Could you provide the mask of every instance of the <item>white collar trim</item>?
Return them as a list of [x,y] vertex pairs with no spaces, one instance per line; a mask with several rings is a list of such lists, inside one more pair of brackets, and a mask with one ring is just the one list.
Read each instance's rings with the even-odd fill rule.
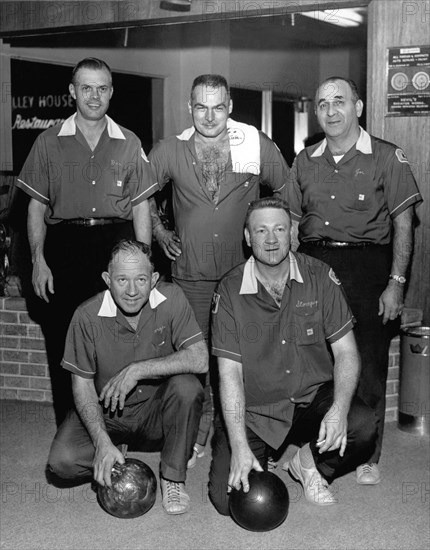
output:
[[[244,269],[241,287],[239,293],[240,294],[256,294],[258,291],[258,287],[257,278],[255,272],[255,259],[252,255],[246,263]],[[292,252],[290,250],[289,254],[290,268],[289,279],[292,280],[293,279],[300,283],[304,283],[302,276],[298,267],[297,260]]]
[[[71,136],[76,134],[76,113],[65,120],[57,136]],[[120,139],[124,140],[126,139],[123,133],[120,128],[109,116],[105,115],[107,122],[107,129],[109,137],[113,139]]]
[[[372,154],[372,148],[370,135],[360,126],[360,134],[355,146],[356,146],[356,149],[364,154]],[[322,156],[327,146],[327,140],[325,137],[324,139],[311,156],[312,157],[317,157]]]
[[[98,316],[103,317],[116,317],[117,313],[117,306],[113,299],[111,294],[109,290],[105,290],[102,304],[98,312]],[[167,298],[155,288],[151,290],[149,298],[149,302],[151,309],[157,309],[155,308],[167,299]]]

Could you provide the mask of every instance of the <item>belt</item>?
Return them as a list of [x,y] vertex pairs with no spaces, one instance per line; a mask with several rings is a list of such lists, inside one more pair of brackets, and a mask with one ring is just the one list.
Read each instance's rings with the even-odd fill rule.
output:
[[371,246],[375,246],[376,243],[368,242],[364,241],[360,242],[332,241],[333,240],[314,240],[312,241],[306,241],[301,244],[304,246],[311,246],[331,248],[362,248]]
[[91,227],[89,226],[94,226],[114,224],[119,224],[128,222],[129,220],[118,218],[80,218],[74,219],[63,220],[62,225],[77,225]]

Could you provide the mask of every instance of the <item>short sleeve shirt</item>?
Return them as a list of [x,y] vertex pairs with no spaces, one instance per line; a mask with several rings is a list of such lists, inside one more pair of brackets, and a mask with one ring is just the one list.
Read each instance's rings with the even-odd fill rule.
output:
[[[98,395],[112,376],[133,362],[156,358],[161,358],[188,347],[205,339],[196,321],[192,310],[182,291],[176,284],[160,283],[151,292],[150,298],[142,311],[136,330],[131,327],[122,313],[117,308],[109,291],[101,293],[79,306],[73,317],[68,331],[62,364],[65,369],[83,378],[94,379],[95,387]],[[157,388],[164,380],[141,380],[126,400],[126,406],[146,400],[154,394]]]
[[93,152],[75,122],[75,114],[62,124],[50,128],[38,136],[22,169],[16,185],[33,198],[47,205],[45,220],[46,224],[55,224],[64,220],[80,218],[119,218],[132,220],[132,208],[151,196],[157,189],[149,162],[136,135],[107,117],[107,124]]
[[393,144],[371,136],[361,128],[358,142],[336,163],[325,140],[300,152],[293,163],[288,184],[285,189],[286,198],[291,210],[292,218],[299,221],[299,240],[306,241],[326,239],[338,241],[361,242],[365,241],[379,245],[389,244],[391,240],[392,220],[410,206],[422,202],[421,196],[404,152]]
[[[327,347],[341,338],[351,330],[355,321],[347,304],[343,290],[332,269],[323,262],[302,254],[290,252],[290,276],[287,282],[280,308],[255,276],[253,256],[244,264],[238,266],[223,278],[214,297],[212,321],[212,353],[219,357],[227,358],[242,364],[245,391],[246,413],[245,423],[267,443],[277,449],[284,440],[291,425],[295,405],[309,405],[321,384],[333,380],[333,363]],[[225,414],[237,414],[237,411],[225,411]]]
[[215,205],[203,182],[203,177],[195,151],[194,135],[186,141],[173,136],[163,140],[155,146],[149,155],[160,189],[172,179],[172,202],[177,234],[181,240],[182,255],[172,263],[172,273],[174,277],[187,280],[218,280],[233,267],[244,260],[243,233],[244,220],[249,203],[260,196],[260,184],[267,185],[275,192],[281,190],[286,184],[289,168],[275,144],[263,133],[259,131],[260,153],[260,171],[259,175],[248,172],[235,172],[230,158],[226,168],[224,179],[221,185],[219,199]]

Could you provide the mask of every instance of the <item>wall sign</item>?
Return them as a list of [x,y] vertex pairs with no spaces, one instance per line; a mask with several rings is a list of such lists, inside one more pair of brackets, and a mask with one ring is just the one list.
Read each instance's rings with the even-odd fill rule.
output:
[[387,72],[388,76],[387,97],[387,116],[429,116],[430,112],[430,46],[410,46],[412,47],[394,48],[388,48],[388,63]]

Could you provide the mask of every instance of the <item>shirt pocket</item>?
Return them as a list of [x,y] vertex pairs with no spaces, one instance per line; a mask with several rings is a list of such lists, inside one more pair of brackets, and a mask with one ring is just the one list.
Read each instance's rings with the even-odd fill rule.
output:
[[323,327],[319,310],[310,312],[308,311],[295,312],[295,316],[294,319],[297,325],[297,345],[301,346],[305,346],[317,344],[321,342],[323,338]]
[[166,347],[167,333],[166,327],[163,326],[158,328],[154,330],[152,338],[152,347],[156,354],[157,353],[162,354],[165,347]]
[[109,169],[105,171],[106,190],[106,194],[110,196],[121,197],[124,195],[124,191],[126,184],[128,180],[128,170],[122,163],[118,162],[112,160]]

